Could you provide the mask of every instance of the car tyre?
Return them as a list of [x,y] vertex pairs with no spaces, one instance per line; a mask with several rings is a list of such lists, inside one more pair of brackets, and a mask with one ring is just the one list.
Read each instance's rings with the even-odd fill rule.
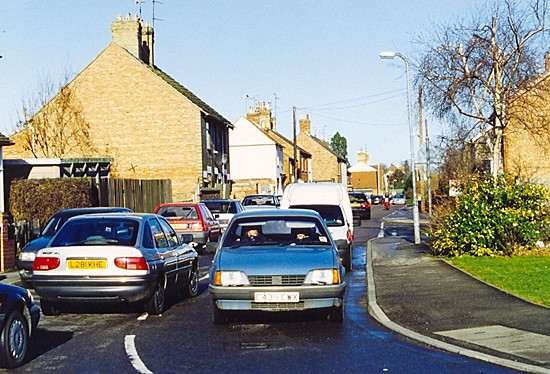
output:
[[350,246],[349,255],[347,259],[345,264],[344,265],[345,270],[347,271],[351,271],[353,270],[352,266],[353,252],[351,247]]
[[337,307],[333,307],[330,312],[328,317],[331,322],[335,322],[339,323],[343,322],[344,318],[344,304],[341,304],[343,305]]
[[42,311],[42,313],[46,316],[53,316],[58,315],[61,313],[59,308],[54,304],[50,301],[45,299],[41,299],[40,302],[40,307]]
[[228,317],[225,315],[223,313],[216,305],[215,301],[213,301],[212,306],[212,319],[213,323],[218,325],[227,324],[229,321]]
[[2,367],[9,368],[13,368],[23,364],[28,347],[29,333],[27,322],[23,316],[18,310],[14,310],[9,315],[7,319],[0,335],[0,363]]
[[165,306],[165,290],[162,282],[158,281],[156,284],[155,289],[153,293],[145,303],[145,308],[146,312],[153,315],[157,315],[161,314],[164,310]]
[[185,287],[184,292],[184,296],[188,298],[196,297],[198,294],[199,282],[199,278],[198,269],[194,266],[193,266],[190,274],[188,283]]

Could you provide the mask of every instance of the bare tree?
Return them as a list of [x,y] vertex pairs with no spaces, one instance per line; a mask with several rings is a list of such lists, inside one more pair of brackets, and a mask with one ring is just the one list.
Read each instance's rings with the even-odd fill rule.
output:
[[91,154],[93,147],[89,135],[90,126],[84,117],[82,107],[77,98],[74,88],[68,84],[69,80],[67,73],[61,85],[55,85],[50,79],[42,78],[36,93],[23,103],[20,119],[17,125],[15,138],[23,149],[31,153],[33,157],[60,158],[66,157],[75,152],[80,155]]
[[[540,73],[540,58],[548,47],[548,35],[545,25],[548,8],[547,0],[534,0],[527,5],[511,0],[498,1],[492,6],[481,9],[467,21],[463,19],[436,28],[433,32],[418,36],[417,41],[425,48],[420,57],[415,63],[418,72],[417,79],[423,86],[426,106],[430,111],[454,127],[455,131],[466,135],[466,139],[479,135],[484,136],[491,153],[491,175],[497,175],[503,168],[503,132],[509,121],[508,105],[517,93],[523,90],[528,90],[533,78]],[[541,120],[525,126],[531,131],[540,131]]]

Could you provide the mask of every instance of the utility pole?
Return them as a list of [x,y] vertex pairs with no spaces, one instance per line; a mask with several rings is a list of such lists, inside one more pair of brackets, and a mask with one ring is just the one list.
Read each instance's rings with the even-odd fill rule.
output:
[[293,151],[294,167],[292,175],[293,179],[292,182],[296,182],[298,180],[297,169],[297,145],[296,124],[296,108],[297,107],[293,106]]
[[425,130],[426,142],[426,152],[427,174],[428,196],[428,206],[429,214],[431,217],[432,213],[432,195],[431,191],[430,162],[431,164],[430,157],[430,141],[428,131],[428,122],[426,119],[425,123],[425,127],[426,131]]

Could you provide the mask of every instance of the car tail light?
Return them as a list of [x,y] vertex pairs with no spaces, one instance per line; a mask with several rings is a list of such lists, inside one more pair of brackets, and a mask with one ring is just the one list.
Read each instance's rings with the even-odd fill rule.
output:
[[60,259],[56,257],[36,257],[34,262],[33,265],[33,270],[43,271],[56,269],[60,264]]
[[144,257],[118,257],[120,258],[115,258],[114,262],[117,267],[122,269],[131,270],[148,270],[148,266],[146,261]]
[[207,229],[203,222],[194,222],[193,224],[192,222],[190,229],[196,231],[207,231]]
[[348,241],[351,242],[353,241],[354,237],[351,231],[351,230],[348,229],[346,235]]
[[361,203],[361,206],[366,209],[370,208],[370,203],[368,201],[364,201],[366,202]]

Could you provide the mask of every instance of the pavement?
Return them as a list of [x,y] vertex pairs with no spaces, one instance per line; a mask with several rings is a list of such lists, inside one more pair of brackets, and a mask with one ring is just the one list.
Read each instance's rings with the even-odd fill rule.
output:
[[[412,208],[407,207],[393,212],[383,219],[379,237],[368,241],[367,255],[368,310],[371,316],[388,328],[407,337],[437,348],[524,372],[539,373],[550,373],[550,309],[529,302],[502,291],[471,276],[444,261],[431,255],[426,236],[422,236],[421,244],[414,244]],[[429,222],[422,213],[420,219],[421,230]]]

